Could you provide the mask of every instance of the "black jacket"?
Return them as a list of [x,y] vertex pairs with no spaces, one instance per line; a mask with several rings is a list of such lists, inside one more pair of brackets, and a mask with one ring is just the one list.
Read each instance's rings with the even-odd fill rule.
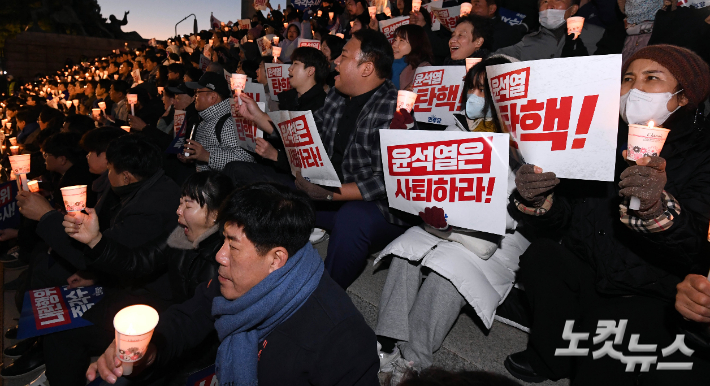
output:
[[[330,277],[326,270],[323,275],[318,286],[301,308],[269,334],[259,345],[260,357],[258,365],[258,379],[261,386],[272,385],[379,385],[377,374],[379,367],[379,360],[375,351],[376,337],[348,296]],[[185,303],[172,307],[162,314],[151,341],[156,345],[158,355],[154,364],[155,370],[164,369],[172,359],[188,353],[214,330],[214,320],[211,314],[212,299],[220,295],[220,283],[215,279],[198,287],[194,297]]]
[[[642,233],[631,230],[619,221],[619,176],[628,166],[617,150],[615,182],[603,182],[572,180],[563,180],[555,190],[552,207],[548,213],[538,217],[521,214],[521,220],[543,231],[547,237],[559,237],[564,245],[595,269],[597,290],[607,295],[628,295],[633,294],[655,297],[672,301],[676,293],[676,285],[689,273],[707,274],[709,264],[710,245],[707,241],[708,224],[710,220],[710,143],[708,129],[700,131],[692,127],[689,116],[675,114],[663,125],[671,130],[660,156],[666,160],[667,183],[664,189],[680,202],[680,213],[675,213],[673,225],[666,231],[655,233]],[[629,128],[622,122],[619,129],[617,149],[625,149]]]

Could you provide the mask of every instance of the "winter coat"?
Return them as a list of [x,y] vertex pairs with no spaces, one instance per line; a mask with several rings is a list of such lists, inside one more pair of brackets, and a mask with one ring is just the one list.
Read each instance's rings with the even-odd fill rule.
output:
[[676,113],[663,125],[671,130],[659,156],[667,161],[665,190],[680,203],[680,211],[672,211],[673,223],[667,230],[654,233],[645,233],[631,229],[620,222],[619,206],[622,202],[619,192],[620,174],[629,166],[619,153],[627,147],[628,127],[622,123],[619,128],[615,177],[614,182],[564,180],[554,189],[552,208],[543,216],[520,215],[522,221],[547,232],[547,237],[561,239],[561,243],[596,271],[596,287],[599,292],[609,295],[637,295],[657,297],[671,301],[675,298],[677,284],[689,273],[708,274],[710,245],[707,240],[708,224],[710,220],[710,136],[707,129],[700,131],[691,126],[692,117]]
[[230,114],[230,99],[224,99],[224,100],[199,112],[199,116],[204,120],[199,125],[193,139],[199,143],[210,153],[208,163],[197,161],[197,171],[214,170],[221,171],[226,164],[232,161],[237,161],[254,162],[253,156],[239,146],[234,120],[230,118],[226,119],[221,130],[221,138],[217,138],[216,126],[222,117]]
[[[556,58],[564,57],[563,50],[567,41],[566,36],[566,25],[562,25],[563,30],[559,40],[555,34],[555,31],[542,27],[539,30],[524,36],[520,42],[514,45],[497,50],[494,54],[502,54],[510,56],[522,61]],[[581,39],[588,54],[593,55],[596,51],[596,44],[600,40],[604,33],[604,29],[593,24],[585,23],[581,34],[577,40]]]

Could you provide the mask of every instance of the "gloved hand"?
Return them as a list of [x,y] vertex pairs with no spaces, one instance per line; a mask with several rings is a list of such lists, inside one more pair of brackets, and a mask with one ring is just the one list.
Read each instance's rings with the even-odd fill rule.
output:
[[305,192],[311,199],[316,200],[327,200],[329,195],[330,196],[334,193],[318,185],[312,183],[308,181],[302,176],[300,171],[296,172],[296,177],[295,184],[297,188]]
[[435,206],[433,207],[426,207],[423,212],[419,212],[419,215],[425,223],[439,230],[445,230],[448,228],[448,224],[446,220],[444,210],[441,208]]
[[414,120],[410,113],[405,109],[400,109],[395,112],[389,129],[404,129],[402,130],[411,129],[414,125]]
[[628,167],[620,176],[621,180],[619,184],[621,189],[619,195],[623,197],[637,197],[640,201],[640,206],[635,215],[643,220],[649,220],[657,217],[663,213],[662,193],[667,181],[666,171],[665,173],[666,161],[662,157],[644,157],[638,160],[636,165]]
[[560,181],[553,172],[549,172],[543,173],[542,168],[531,164],[526,164],[521,167],[516,174],[515,184],[518,192],[525,202],[526,205],[538,208],[542,206],[549,191],[553,189]]

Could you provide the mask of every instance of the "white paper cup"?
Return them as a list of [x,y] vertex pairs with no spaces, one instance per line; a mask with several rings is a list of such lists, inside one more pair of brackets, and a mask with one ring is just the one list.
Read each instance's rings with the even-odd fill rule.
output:
[[576,16],[572,17],[569,17],[566,22],[567,22],[568,35],[575,34],[574,40],[581,34],[584,23],[584,17]]
[[103,102],[98,102],[98,105],[100,109],[105,111],[106,107],[106,103],[102,101]]
[[372,6],[370,7],[368,7],[368,9],[369,15],[371,19],[375,18],[376,14],[376,7]]
[[164,90],[164,87],[157,87],[158,91],[159,94],[162,95]]
[[17,141],[16,137],[11,137],[10,139],[9,137],[10,144],[13,146],[17,146]]
[[101,113],[101,109],[99,108],[93,108],[92,110],[92,114],[95,118],[99,118],[99,117]]
[[419,11],[421,7],[422,1],[420,0],[412,0],[412,10],[416,12],[420,12]]
[[460,16],[462,17],[467,15],[470,14],[470,13],[472,9],[472,4],[467,2],[463,2],[465,3],[461,3],[460,8]]
[[10,147],[11,153],[11,154],[15,155],[19,154],[19,146],[12,146]]
[[116,349],[116,355],[123,363],[123,375],[130,375],[132,372],[133,363],[142,359],[145,354],[154,330],[159,320],[159,315],[153,308],[146,305],[133,305],[125,308],[118,312],[114,318],[115,337]]
[[282,49],[281,47],[272,47],[273,62],[275,63],[277,62],[277,58],[280,56]]
[[465,60],[466,72],[467,72],[474,66],[478,63],[482,61],[482,58],[466,58]]
[[246,84],[247,78],[248,77],[244,74],[238,74],[234,73],[236,74],[231,74],[231,81],[230,83],[232,90],[244,90]]
[[137,94],[128,94],[126,95],[127,101],[130,105],[135,105],[138,101],[137,96],[138,98]]
[[65,101],[65,106],[66,104],[67,109],[72,107],[72,101]]
[[411,113],[412,110],[417,98],[417,94],[416,93],[404,90],[399,90],[397,100],[397,110],[404,109]]
[[[276,35],[273,39],[273,45],[277,45],[279,42],[279,37],[277,36]],[[272,51],[273,49],[275,47],[272,47]]]
[[62,197],[64,202],[67,213],[78,212],[86,208],[87,185],[75,185],[77,186],[72,186],[61,188]]
[[657,127],[651,127],[643,125],[629,124],[627,156],[627,160],[636,161],[641,158],[648,156],[659,156],[668,134],[670,130]]
[[10,165],[11,163],[12,172],[15,174],[25,174],[30,173],[30,162],[31,156],[28,154],[21,155],[13,155],[9,157]]
[[27,186],[28,184],[29,191],[35,193],[39,192],[39,188],[38,181],[34,180],[30,180],[32,181],[28,181]]
[[121,126],[120,128],[127,132],[130,132],[131,127],[129,126]]
[[322,10],[318,10],[317,15],[317,17],[322,17],[323,10],[322,12]]
[[118,80],[119,76],[118,74],[114,74],[114,80]]
[[333,20],[334,18],[334,14],[335,16],[334,12],[329,12],[329,20]]

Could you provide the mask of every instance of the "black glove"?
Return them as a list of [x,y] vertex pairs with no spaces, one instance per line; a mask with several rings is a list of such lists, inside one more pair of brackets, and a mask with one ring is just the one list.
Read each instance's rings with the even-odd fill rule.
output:
[[621,180],[619,184],[621,189],[619,195],[623,197],[637,197],[640,201],[640,206],[635,215],[644,220],[649,220],[657,217],[664,212],[662,195],[667,179],[665,170],[666,164],[665,158],[653,157],[643,157],[637,161],[637,165],[628,167],[620,176]]
[[519,194],[523,199],[526,205],[538,208],[542,206],[548,191],[552,190],[560,181],[553,172],[549,172],[543,173],[541,168],[530,164],[525,164],[517,171],[515,180],[517,190]]

